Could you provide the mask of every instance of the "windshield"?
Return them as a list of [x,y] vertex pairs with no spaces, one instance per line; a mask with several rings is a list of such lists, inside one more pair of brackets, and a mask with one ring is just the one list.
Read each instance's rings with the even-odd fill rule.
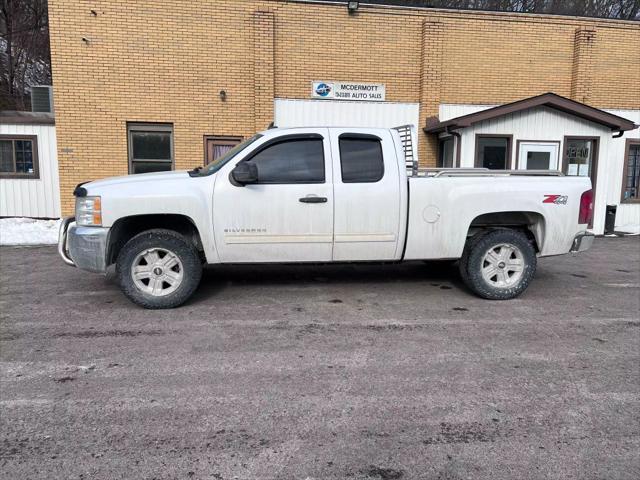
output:
[[239,153],[251,144],[263,136],[260,134],[256,134],[256,135],[237,145],[233,148],[220,157],[216,159],[201,170],[200,175],[209,175],[217,171],[229,161]]

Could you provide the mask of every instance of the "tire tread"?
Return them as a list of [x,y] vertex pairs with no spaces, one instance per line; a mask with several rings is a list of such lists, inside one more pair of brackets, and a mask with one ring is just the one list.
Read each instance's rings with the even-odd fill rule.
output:
[[[116,259],[116,277],[125,296],[138,305],[147,309],[161,309],[177,307],[190,298],[199,285],[202,274],[202,263],[199,254],[194,245],[177,232],[166,229],[151,229],[140,233],[129,240],[121,249]],[[130,274],[130,267],[135,257],[142,249],[155,247],[172,249],[180,258],[184,269],[183,282],[177,290],[163,297],[150,297],[139,290],[134,284]]]

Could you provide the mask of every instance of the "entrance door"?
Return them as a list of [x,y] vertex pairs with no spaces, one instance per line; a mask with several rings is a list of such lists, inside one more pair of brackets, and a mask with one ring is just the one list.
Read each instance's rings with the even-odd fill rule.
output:
[[[324,262],[332,260],[333,226],[333,210],[334,206],[330,149],[327,129],[301,129],[295,134],[264,141],[240,161],[232,161],[218,172],[214,189],[213,206],[215,241],[221,263],[311,262]],[[258,181],[254,184],[238,185],[233,183],[229,174],[236,165],[243,162],[250,162],[257,167]]]
[[399,168],[405,168],[398,164],[392,138],[388,130],[375,130],[373,135],[370,130],[351,129],[331,129],[331,140],[334,174],[335,215],[333,260],[338,261],[392,260],[398,258],[398,249],[401,207],[400,202],[407,200],[400,198],[400,177]]
[[564,161],[563,170],[566,175],[571,176],[584,176],[591,177],[592,183],[595,187],[595,178],[597,163],[597,153],[598,143],[597,138],[575,137],[565,137],[564,148]]
[[518,163],[517,168],[524,170],[559,170],[559,148],[560,142],[545,142],[523,141],[518,141]]
[[[594,194],[594,203],[595,205],[598,148],[599,142],[597,137],[565,137],[564,141],[563,172],[568,176],[577,176],[590,177]],[[593,228],[593,221],[588,227]]]

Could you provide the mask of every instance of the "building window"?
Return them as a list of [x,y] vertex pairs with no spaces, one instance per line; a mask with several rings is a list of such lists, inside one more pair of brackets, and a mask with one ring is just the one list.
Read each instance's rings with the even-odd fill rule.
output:
[[438,154],[438,167],[443,168],[454,168],[454,138],[455,137],[451,136],[443,138],[439,139]]
[[174,161],[173,156],[173,124],[131,123],[128,126],[129,156],[129,172],[133,174],[172,170]]
[[37,136],[33,135],[21,135],[17,136],[9,135],[0,135],[0,178],[31,179],[39,179],[39,170],[37,140]]
[[243,139],[242,137],[212,136],[204,136],[205,160],[205,166],[220,158],[237,145],[241,143]]
[[625,151],[625,161],[623,171],[622,194],[621,200],[623,203],[640,202],[640,140],[627,139]]
[[341,135],[339,139],[339,143],[342,183],[374,183],[379,181],[384,175],[384,164],[381,143],[380,139],[368,136],[348,135]]
[[497,170],[510,168],[511,148],[511,144],[512,136],[508,135],[476,135],[476,151],[475,166],[477,167]]
[[325,183],[325,173],[323,141],[320,137],[311,139],[298,139],[286,140],[269,145],[257,153],[248,160],[255,164],[258,170],[258,184],[280,184]]

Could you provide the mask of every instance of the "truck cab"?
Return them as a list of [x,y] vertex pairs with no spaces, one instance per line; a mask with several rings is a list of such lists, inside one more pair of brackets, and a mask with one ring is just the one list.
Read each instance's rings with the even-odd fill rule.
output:
[[396,141],[389,129],[301,128],[282,133],[273,129],[253,143],[253,149],[238,162],[229,162],[216,171],[213,192],[213,225],[218,261],[226,263],[359,261],[366,260],[395,260],[401,257],[404,237],[402,206],[406,206],[406,176],[403,163],[398,162]]

